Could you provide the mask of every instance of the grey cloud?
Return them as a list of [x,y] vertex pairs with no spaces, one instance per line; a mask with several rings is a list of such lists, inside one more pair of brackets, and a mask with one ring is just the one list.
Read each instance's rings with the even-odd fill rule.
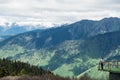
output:
[[[112,16],[120,17],[120,0],[0,0],[0,16],[3,16],[4,20],[2,21],[12,21],[31,22],[44,22],[57,23],[61,23],[72,22],[77,21],[81,19],[97,19],[105,17]],[[2,18],[0,18],[1,22],[2,20]],[[13,5],[15,6],[12,6]]]
[[0,0],[0,4],[10,3],[12,0]]
[[108,0],[108,2],[115,3],[116,4],[120,4],[120,0]]

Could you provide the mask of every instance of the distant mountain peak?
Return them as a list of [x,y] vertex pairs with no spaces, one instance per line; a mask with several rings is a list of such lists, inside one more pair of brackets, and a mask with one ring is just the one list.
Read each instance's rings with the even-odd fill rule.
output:
[[101,21],[104,20],[104,21],[107,20],[120,20],[120,18],[116,17],[110,17],[106,18],[101,19]]

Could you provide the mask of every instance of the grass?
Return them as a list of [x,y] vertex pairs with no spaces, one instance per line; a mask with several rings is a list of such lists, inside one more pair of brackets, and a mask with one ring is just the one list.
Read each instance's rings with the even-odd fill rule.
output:
[[73,66],[71,64],[67,65],[69,64],[63,64],[62,66],[58,68],[54,71],[53,70],[54,74],[57,74],[63,77],[70,76],[68,77],[73,77],[74,75],[74,73],[70,70],[74,69],[70,66]]
[[86,74],[91,78],[98,80],[108,80],[109,74],[109,72],[101,71],[98,70],[97,66],[96,66],[94,67],[93,67],[90,69],[84,72],[78,76],[77,77],[79,78],[85,75]]
[[120,74],[120,68],[114,68],[110,71],[119,72]]

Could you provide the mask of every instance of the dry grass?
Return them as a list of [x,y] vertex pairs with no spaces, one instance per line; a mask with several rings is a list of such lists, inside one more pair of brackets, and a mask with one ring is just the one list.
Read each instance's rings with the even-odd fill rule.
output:
[[64,78],[57,76],[56,76],[49,74],[45,74],[47,75],[37,76],[29,76],[25,75],[21,76],[9,76],[1,78],[0,80],[72,80],[69,78]]
[[66,78],[55,75],[51,74],[45,74],[41,76],[30,76],[26,75],[18,76],[5,76],[7,77],[0,78],[0,80],[95,80],[97,79],[92,79],[87,75],[83,75],[85,76],[80,77],[80,79],[74,78],[70,79],[72,78]]

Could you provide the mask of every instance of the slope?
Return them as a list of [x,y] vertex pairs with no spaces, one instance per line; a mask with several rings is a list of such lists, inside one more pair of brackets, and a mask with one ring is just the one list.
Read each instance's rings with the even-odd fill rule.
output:
[[[77,75],[83,72],[91,67],[92,67],[97,64],[99,60],[101,57],[102,56],[105,58],[111,58],[116,56],[117,57],[120,53],[114,54],[115,53],[111,53],[116,49],[119,48],[120,42],[120,31],[116,31],[118,32],[113,32],[99,35],[89,38],[88,38],[85,40],[76,40],[66,41],[63,43],[54,47],[55,48],[49,49],[51,50],[47,49],[31,50],[23,48],[22,46],[14,45],[8,45],[3,47],[0,51],[0,56],[2,57],[6,57],[9,59],[16,59],[21,61],[30,63],[36,65],[42,66],[46,69],[49,67],[53,72],[63,76],[68,76],[66,75],[72,76]],[[107,54],[102,54],[102,52],[104,52]],[[110,56],[112,54],[115,56]],[[110,43],[113,42],[114,40],[114,43]],[[7,54],[4,54],[5,53]]]
[[83,78],[87,76],[88,77],[92,80],[109,80],[109,72],[100,71],[99,72],[97,67],[99,66],[95,66],[91,68],[81,74],[76,77],[79,78]]
[[[9,40],[7,40],[1,43],[6,43],[1,45],[2,46],[6,45],[7,43],[12,44],[17,44],[21,46],[25,46],[25,48],[33,48],[38,49],[43,48],[52,47],[56,45],[60,44],[65,41],[68,40],[82,40],[86,38],[100,34],[101,34],[109,32],[119,31],[120,29],[120,19],[118,18],[113,17],[109,18],[106,18],[99,21],[85,20],[80,21],[72,24],[59,27],[55,28],[48,29],[44,31],[40,32],[39,31],[37,32],[30,32],[21,34],[8,39]],[[27,44],[26,42],[27,40]]]
[[[71,76],[78,75],[83,72],[97,64],[101,56],[105,58],[112,58],[114,53],[111,52],[118,48],[119,48],[120,42],[120,31],[118,31],[120,26],[119,24],[120,22],[119,18],[107,18],[99,21],[95,21],[83,20],[79,22],[69,25],[61,27],[56,28],[52,28],[41,32],[42,31],[33,31],[17,35],[5,40],[0,43],[0,57],[2,58],[4,57],[10,59],[14,59],[18,60],[32,64],[44,67],[46,69],[49,67],[53,72],[62,76]],[[120,54],[120,53],[118,53],[113,56],[116,57]],[[112,25],[108,25],[109,22]],[[96,32],[97,30],[97,34]]]

